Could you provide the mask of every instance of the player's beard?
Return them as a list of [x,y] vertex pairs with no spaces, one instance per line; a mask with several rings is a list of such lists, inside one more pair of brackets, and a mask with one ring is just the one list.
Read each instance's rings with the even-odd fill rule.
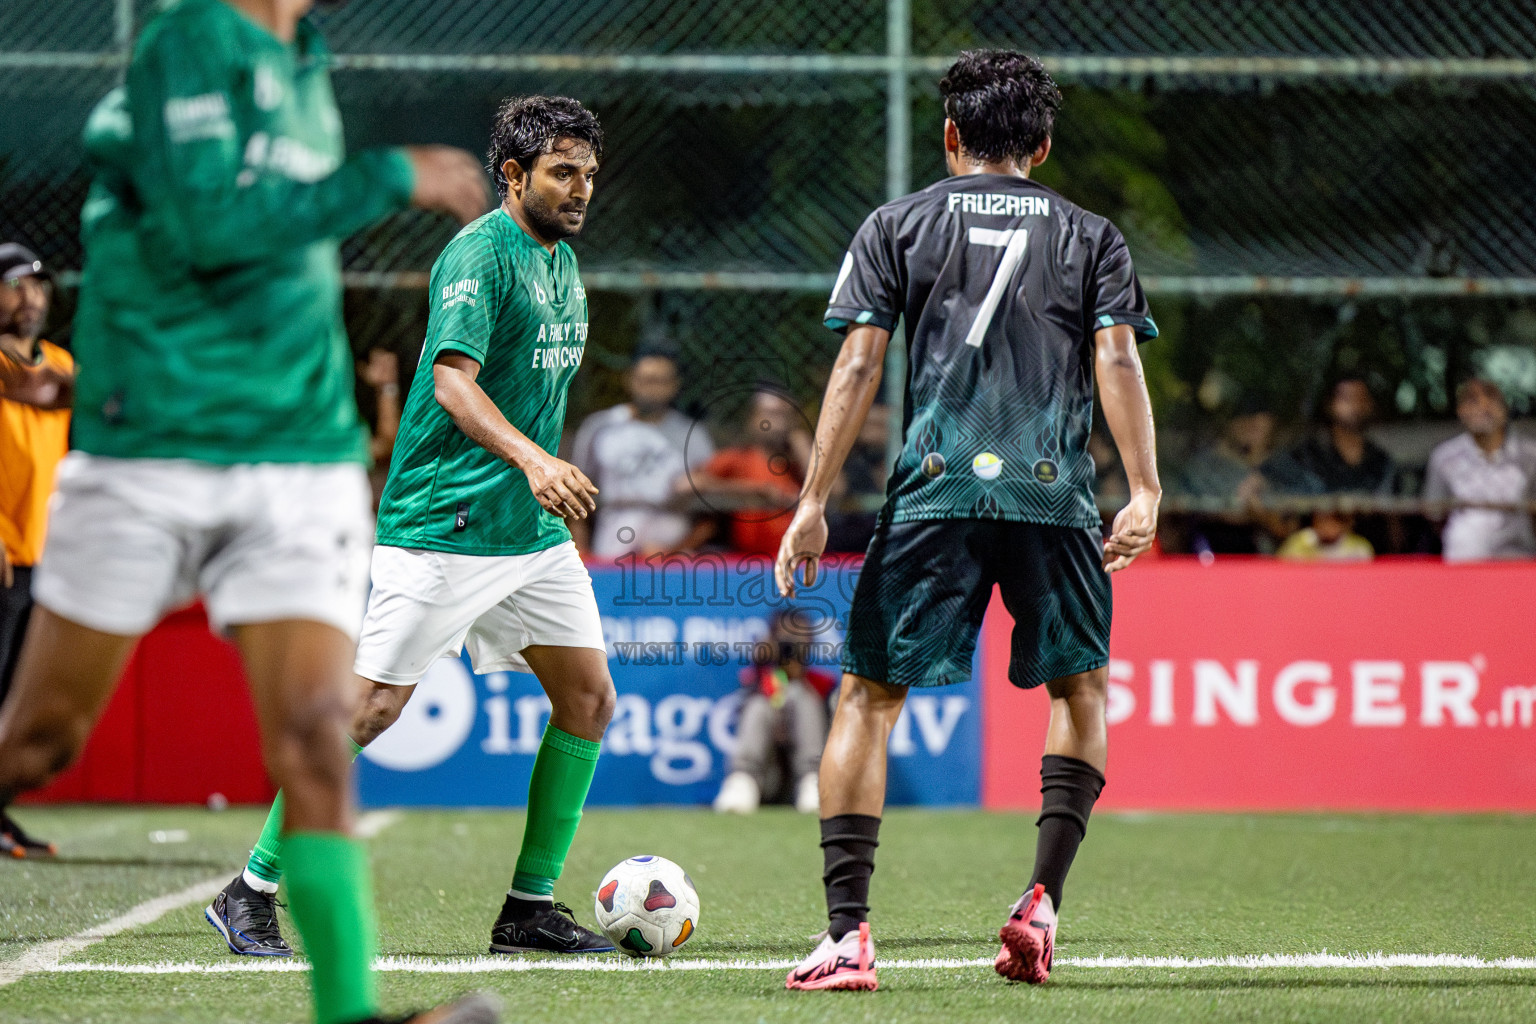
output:
[[582,221],[573,227],[563,220],[558,209],[549,205],[542,195],[530,187],[524,192],[523,208],[529,222],[542,238],[554,241],[578,235],[584,223],[585,206],[582,207],[583,216]]

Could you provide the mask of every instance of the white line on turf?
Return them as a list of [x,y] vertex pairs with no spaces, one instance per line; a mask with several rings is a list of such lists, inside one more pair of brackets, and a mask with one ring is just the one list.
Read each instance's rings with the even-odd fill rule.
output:
[[[17,958],[0,963],[0,988],[31,974],[72,969],[73,965],[61,964],[64,958],[78,953],[102,940],[125,931],[150,924],[169,912],[210,899],[228,883],[230,875],[225,873],[214,878],[204,879],[181,890],[145,901],[119,916],[65,938],[39,943],[27,949]],[[359,818],[355,831],[360,838],[371,839],[401,818],[399,811],[373,811]]]
[[372,839],[401,819],[402,813],[397,810],[369,811],[359,818],[354,831],[356,837],[364,839]]
[[110,936],[151,923],[172,910],[211,898],[228,882],[228,875],[221,875],[217,878],[205,879],[179,891],[152,899],[138,905],[122,915],[66,938],[40,943],[29,948],[17,959],[0,963],[0,987],[14,982],[30,974],[55,970],[63,958],[77,953]]
[[[1536,971],[1536,958],[1487,959],[1451,954],[1317,954],[1271,954],[1201,958],[1177,957],[1057,957],[1056,966],[1095,969],[1373,969],[1438,968]],[[788,970],[798,962],[790,960],[630,960],[584,957],[567,960],[532,960],[480,957],[438,961],[415,957],[383,957],[376,961],[375,969],[382,972],[453,974],[548,972],[634,972]],[[215,963],[188,962],[148,964],[56,963],[43,969],[58,973],[195,974],[298,972],[309,969],[306,963],[287,960],[246,960]],[[879,960],[877,966],[889,969],[958,969],[991,966],[992,958]]]

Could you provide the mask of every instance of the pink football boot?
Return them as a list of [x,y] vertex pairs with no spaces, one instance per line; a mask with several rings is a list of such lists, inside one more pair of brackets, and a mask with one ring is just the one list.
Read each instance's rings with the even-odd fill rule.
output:
[[1003,946],[994,963],[995,970],[1007,980],[1041,984],[1048,979],[1053,957],[1057,917],[1042,884],[1037,884],[1015,904],[1008,920],[999,933]]
[[795,990],[852,990],[875,991],[878,987],[874,963],[874,949],[867,921],[835,943],[829,936],[823,938],[817,948],[788,975],[785,988]]

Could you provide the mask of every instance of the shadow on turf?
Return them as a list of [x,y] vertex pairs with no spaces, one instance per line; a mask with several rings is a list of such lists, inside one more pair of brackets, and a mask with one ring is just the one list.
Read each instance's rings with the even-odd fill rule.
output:
[[[708,955],[744,957],[752,954],[801,957],[816,943],[812,936],[808,935],[802,939],[785,942],[771,942],[691,943],[687,950],[696,955]],[[875,940],[878,955],[889,956],[892,952],[947,949],[958,955],[968,955],[966,947],[991,942],[987,937],[894,937],[888,940],[882,939],[877,933]]]
[[1185,981],[1177,979],[1137,980],[1097,980],[1080,977],[1075,971],[1054,979],[1051,988],[1105,991],[1132,991],[1183,990],[1206,991],[1233,990],[1295,990],[1304,989],[1339,990],[1389,988],[1429,991],[1447,989],[1472,989],[1492,987],[1536,987],[1536,978],[1510,972],[1491,972],[1479,970],[1476,978],[1420,979],[1393,978],[1383,973],[1376,976],[1333,978],[1256,978],[1241,980],[1199,978]]
[[226,862],[201,859],[166,859],[135,857],[90,857],[56,856],[52,857],[36,857],[16,862],[28,866],[101,867],[197,868],[212,870],[227,870],[232,872],[237,869]]

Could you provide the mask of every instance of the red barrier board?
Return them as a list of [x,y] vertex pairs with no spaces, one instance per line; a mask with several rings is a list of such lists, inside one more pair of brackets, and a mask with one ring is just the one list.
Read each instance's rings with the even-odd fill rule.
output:
[[[1368,809],[1441,811],[1536,810],[1536,564],[1453,566],[1419,560],[1348,566],[1299,565],[1257,560],[1222,560],[1206,567],[1193,560],[1163,559],[1134,566],[1114,578],[1108,782],[1099,806],[1111,809]],[[1050,706],[1044,692],[1018,692],[1006,679],[1011,621],[995,599],[984,630],[983,804],[993,808],[1038,808],[1039,760]]]
[[236,649],[228,642],[211,634],[201,605],[172,613],[140,641],[110,702],[79,760],[46,789],[23,797],[27,802],[82,801],[201,803],[217,792],[233,803],[265,803],[275,794],[263,767],[254,711]]

